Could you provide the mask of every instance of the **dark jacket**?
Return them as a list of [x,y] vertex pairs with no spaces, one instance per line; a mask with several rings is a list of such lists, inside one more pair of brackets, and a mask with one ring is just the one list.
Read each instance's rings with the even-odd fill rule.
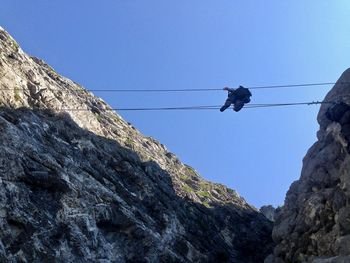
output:
[[240,100],[245,101],[250,101],[250,97],[252,96],[251,91],[250,93],[249,89],[245,88],[241,86],[239,88],[235,89],[228,89],[228,97],[231,98],[232,101]]

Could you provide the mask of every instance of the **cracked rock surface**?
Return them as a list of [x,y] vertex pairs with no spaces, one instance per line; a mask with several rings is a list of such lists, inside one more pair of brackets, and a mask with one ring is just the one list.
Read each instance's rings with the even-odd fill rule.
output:
[[184,164],[163,145],[154,139],[143,135],[111,109],[106,103],[72,81],[61,76],[43,61],[25,54],[12,37],[0,27],[0,227],[0,262],[200,262],[223,262],[254,263],[261,262],[271,252],[272,244],[271,234],[272,223],[234,191],[222,185],[206,181],[192,168]]
[[350,262],[350,105],[350,69],[347,69],[342,75],[332,90],[327,95],[324,101],[331,102],[322,105],[318,116],[320,127],[318,134],[318,140],[309,150],[303,161],[303,166],[300,179],[292,184],[287,194],[283,208],[277,214],[273,234],[273,239],[277,244],[272,255],[267,258],[264,262],[271,263],[298,262],[327,263],[341,263]]

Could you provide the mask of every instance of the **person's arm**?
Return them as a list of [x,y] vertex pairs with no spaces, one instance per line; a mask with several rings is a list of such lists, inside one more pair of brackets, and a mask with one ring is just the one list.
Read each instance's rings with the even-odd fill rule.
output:
[[229,92],[231,92],[235,91],[235,89],[227,87],[224,87],[223,90],[225,90]]

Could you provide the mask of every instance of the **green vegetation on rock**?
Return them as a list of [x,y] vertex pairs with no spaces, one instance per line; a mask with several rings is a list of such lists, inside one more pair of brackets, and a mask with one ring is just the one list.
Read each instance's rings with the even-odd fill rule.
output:
[[198,195],[202,197],[212,198],[210,197],[212,197],[210,193],[205,191],[201,191],[197,192],[197,196]]
[[128,144],[130,147],[134,145],[135,143],[132,139],[128,137],[125,142],[127,146]]
[[180,174],[180,176],[179,176],[182,181],[185,181],[190,179],[190,177],[184,174]]
[[18,101],[16,102],[21,101],[21,97],[19,93],[19,89],[16,87],[15,86],[14,93],[14,97],[15,101]]
[[191,188],[191,187],[186,184],[182,186],[181,185],[182,190],[185,190],[183,191],[190,193],[195,191]]
[[9,36],[9,40],[11,44],[11,46],[15,52],[18,52],[19,50],[19,45],[18,44],[15,40],[10,37]]
[[212,207],[211,206],[207,201],[205,201],[201,203],[208,208]]

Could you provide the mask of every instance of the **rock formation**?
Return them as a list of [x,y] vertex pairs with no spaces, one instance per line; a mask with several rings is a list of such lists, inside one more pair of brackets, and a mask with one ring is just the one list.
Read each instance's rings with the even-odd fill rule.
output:
[[277,209],[276,209],[271,205],[265,205],[260,208],[260,212],[268,219],[271,221],[275,221],[275,214]]
[[321,107],[318,117],[320,128],[317,141],[308,152],[303,161],[303,166],[300,179],[292,184],[287,194],[284,206],[277,216],[273,232],[273,239],[277,244],[272,255],[264,261],[270,263],[297,262],[328,263],[341,263],[350,262],[350,106],[350,69],[347,69],[340,78],[334,87],[327,95]]
[[163,145],[151,138],[143,135],[119,116],[104,102],[79,85],[61,76],[41,60],[27,55],[7,32],[0,28],[0,228],[0,262],[184,262],[223,262],[252,263],[261,262],[271,251],[272,244],[271,235],[272,224],[234,191],[222,185],[211,183],[201,178],[194,169],[184,164]]

